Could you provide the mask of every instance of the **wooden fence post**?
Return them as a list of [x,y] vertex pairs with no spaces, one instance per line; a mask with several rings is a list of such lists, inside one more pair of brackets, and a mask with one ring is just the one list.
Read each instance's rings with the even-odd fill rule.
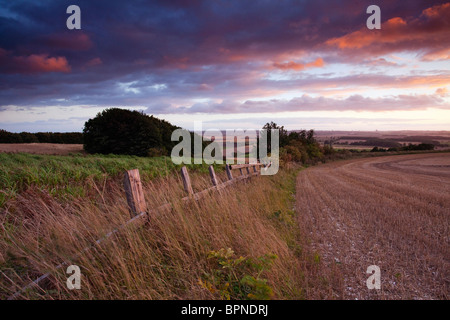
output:
[[244,155],[245,159],[245,164],[249,164],[250,162],[249,163],[250,157],[249,153],[250,151],[250,147],[249,136],[246,136],[245,139],[245,151]]
[[211,179],[212,182],[214,186],[217,186],[218,184],[216,175],[214,169],[212,165],[209,166],[209,171]]
[[237,153],[238,155],[238,143],[237,141],[238,139],[235,135],[234,140],[234,160],[233,165],[234,163],[238,164]]
[[226,165],[226,172],[229,180],[233,180],[233,178],[231,170],[229,165],[227,163]]
[[223,133],[222,150],[222,154],[224,163],[226,164],[226,152],[227,154],[226,143],[227,138],[226,135],[226,131],[220,131]]
[[192,195],[194,194],[190,179],[187,169],[184,165],[181,169],[181,173],[183,181],[184,188],[186,192],[190,195]]
[[124,179],[124,186],[127,200],[130,211],[132,217],[137,215],[143,212],[147,212],[147,206],[145,201],[144,194],[142,188],[142,184],[140,178],[139,169],[132,169],[134,170],[129,170],[125,172]]

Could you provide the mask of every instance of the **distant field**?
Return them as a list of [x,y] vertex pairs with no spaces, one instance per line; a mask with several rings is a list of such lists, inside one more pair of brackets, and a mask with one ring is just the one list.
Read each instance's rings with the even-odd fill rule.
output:
[[374,146],[370,146],[354,145],[339,145],[335,144],[337,145],[333,145],[333,148],[337,150],[342,149],[348,150],[352,149],[357,150],[366,150],[370,151]]
[[[304,232],[310,239],[304,246],[317,253],[317,261],[321,262],[320,272],[331,288],[326,294],[328,298],[363,299],[448,299],[450,295],[449,281],[450,273],[449,249],[450,219],[450,153],[433,154],[400,155],[336,162],[307,169],[299,174],[297,182],[297,210],[300,214],[300,225]],[[367,275],[366,270],[369,265],[378,265],[381,270],[381,290],[368,290],[366,284]]]
[[316,131],[316,138],[320,144],[328,144],[331,139],[334,149],[357,149],[361,150],[366,149],[372,149],[373,147],[390,148],[412,145],[418,145],[423,143],[428,144],[432,144],[435,146],[435,150],[442,150],[449,149],[450,145],[450,131],[445,131],[367,131]]
[[22,153],[40,154],[63,155],[67,155],[71,153],[82,153],[84,152],[82,144],[64,144],[42,143],[21,143],[17,144],[0,144],[0,152],[10,152],[17,153],[24,152]]

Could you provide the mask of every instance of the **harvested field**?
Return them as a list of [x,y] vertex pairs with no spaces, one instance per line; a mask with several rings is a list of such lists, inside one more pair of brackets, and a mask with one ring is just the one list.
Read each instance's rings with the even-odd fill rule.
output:
[[82,144],[65,144],[43,143],[18,143],[16,144],[0,144],[0,152],[25,153],[38,154],[61,155],[67,155],[71,153],[84,153],[83,146]]
[[[449,274],[450,177],[450,153],[392,156],[337,162],[310,168],[299,173],[297,181],[297,197],[296,202],[300,226],[306,239],[302,247],[316,254],[317,268],[310,270],[310,278],[319,273],[323,278],[321,285],[308,288],[307,295],[328,299],[449,299]],[[366,281],[369,276],[366,271],[371,264],[381,268],[381,290],[367,289]]]

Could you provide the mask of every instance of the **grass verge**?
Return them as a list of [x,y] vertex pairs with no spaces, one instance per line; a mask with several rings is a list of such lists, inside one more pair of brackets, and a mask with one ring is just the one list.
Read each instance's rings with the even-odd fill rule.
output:
[[[56,167],[70,175],[76,170],[78,160],[81,171],[90,162],[85,176],[66,181],[91,181],[83,189],[88,195],[84,197],[67,195],[64,199],[51,195],[51,182],[43,184],[40,179],[35,183],[27,183],[26,188],[7,201],[0,216],[0,298],[6,298],[42,274],[50,272],[51,276],[37,288],[26,291],[20,298],[30,299],[305,299],[304,288],[308,286],[304,273],[308,260],[299,244],[299,231],[294,210],[295,178],[299,169],[281,170],[276,176],[260,176],[208,196],[199,201],[188,204],[176,200],[183,196],[182,184],[178,175],[172,169],[168,161],[162,166],[163,159],[152,159],[109,157],[100,160],[94,157],[52,158],[19,154],[15,160],[25,159],[22,166],[32,167],[40,173],[39,162],[52,161],[50,168]],[[123,190],[120,181],[103,176],[113,174],[114,170],[130,169],[130,165],[150,172],[144,174],[144,190],[149,207],[154,208],[169,201],[173,203],[171,210],[153,213],[144,227],[126,229],[100,246],[96,246],[75,259],[70,258],[108,232],[130,219]],[[77,265],[82,269],[81,290],[69,290],[66,285],[67,276],[65,268],[54,269],[62,261]],[[195,189],[200,190],[210,186],[209,177],[199,169],[191,175]],[[97,170],[99,177],[89,180],[90,174]],[[64,185],[65,178],[60,178],[54,185]],[[225,179],[224,174],[219,172],[219,179]],[[15,170],[22,170],[16,163]]]

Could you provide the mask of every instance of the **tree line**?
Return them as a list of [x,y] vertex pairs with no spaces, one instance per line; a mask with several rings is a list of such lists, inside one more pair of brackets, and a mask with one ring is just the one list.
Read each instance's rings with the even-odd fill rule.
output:
[[80,132],[68,132],[64,133],[54,132],[40,132],[34,133],[26,132],[14,133],[6,131],[7,130],[0,129],[0,143],[49,143],[72,144],[83,144],[83,134]]
[[373,148],[370,152],[380,152],[401,151],[425,151],[434,150],[435,146],[434,144],[426,143],[422,143],[416,145],[410,144],[406,146],[398,147],[393,147],[386,149],[377,146]]

